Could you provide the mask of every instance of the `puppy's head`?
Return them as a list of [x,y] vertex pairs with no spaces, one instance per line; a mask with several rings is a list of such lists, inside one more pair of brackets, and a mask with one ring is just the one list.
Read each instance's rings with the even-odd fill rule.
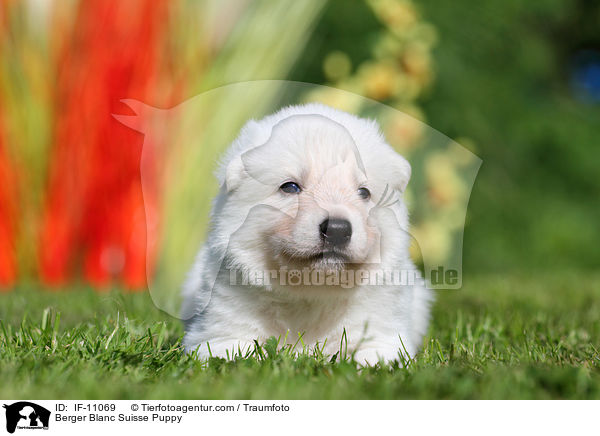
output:
[[[233,234],[229,248],[237,263],[267,270],[281,268],[337,271],[381,262],[383,237],[393,244],[394,236],[386,237],[385,233],[401,231],[401,224],[393,213],[386,216],[377,211],[393,204],[396,208],[410,176],[410,165],[383,142],[376,128],[370,142],[367,136],[352,133],[345,125],[324,115],[300,114],[285,118],[274,125],[266,142],[235,156],[228,165],[225,176],[225,188],[228,200],[224,208],[225,216],[245,216],[244,221]],[[356,119],[365,128],[375,129],[372,124]]]

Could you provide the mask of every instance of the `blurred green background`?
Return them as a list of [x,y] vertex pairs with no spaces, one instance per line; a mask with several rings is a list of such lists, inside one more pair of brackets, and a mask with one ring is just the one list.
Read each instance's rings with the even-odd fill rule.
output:
[[[599,235],[600,211],[600,105],[598,100],[581,95],[572,82],[578,54],[583,51],[600,52],[600,5],[593,1],[544,0],[533,2],[516,0],[480,2],[461,0],[450,2],[419,0],[415,4],[420,13],[436,30],[437,40],[432,53],[435,79],[431,87],[417,99],[428,124],[471,150],[483,160],[472,194],[467,215],[464,244],[465,273],[487,271],[565,269],[593,269],[600,265]],[[291,78],[319,83],[327,80],[319,59],[332,50],[342,50],[349,54],[355,65],[369,56],[371,38],[377,26],[369,11],[355,3],[350,7],[343,7],[346,1],[329,2],[323,18]]]
[[[471,197],[469,229],[466,233],[466,264],[469,270],[596,268],[600,265],[598,224],[600,220],[600,179],[598,171],[600,160],[600,105],[582,95],[579,99],[572,83],[575,58],[584,50],[594,50],[597,56],[600,45],[600,4],[592,1],[509,1],[480,3],[454,2],[445,6],[437,2],[423,2],[423,8],[443,36],[436,52],[438,79],[435,91],[423,102],[431,124],[452,137],[464,135],[475,141],[477,154],[485,161]],[[598,92],[598,73],[594,92]]]

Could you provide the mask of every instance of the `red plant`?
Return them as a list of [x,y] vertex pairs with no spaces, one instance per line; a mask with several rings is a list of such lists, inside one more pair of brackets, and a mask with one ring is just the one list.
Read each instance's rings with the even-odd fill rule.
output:
[[17,273],[15,250],[16,228],[16,176],[12,168],[7,151],[5,141],[5,132],[3,128],[2,114],[0,112],[0,290],[7,289],[14,284]]
[[[146,253],[146,226],[143,201],[156,202],[156,195],[143,199],[140,180],[140,163],[142,136],[114,119],[111,114],[126,111],[120,100],[128,97],[148,102],[156,101],[160,44],[166,30],[167,1],[131,0],[125,1],[87,0],[79,3],[76,20],[71,31],[59,35],[54,139],[51,151],[49,175],[39,247],[40,274],[45,283],[58,285],[65,282],[81,268],[86,279],[97,286],[105,285],[118,278],[130,288],[140,288],[146,285],[146,257],[153,258],[154,253]],[[150,204],[148,209],[153,210],[156,205]],[[75,263],[82,258],[81,266]]]

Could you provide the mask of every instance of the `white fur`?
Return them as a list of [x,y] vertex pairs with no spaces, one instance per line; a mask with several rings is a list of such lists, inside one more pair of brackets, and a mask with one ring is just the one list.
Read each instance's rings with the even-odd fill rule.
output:
[[[408,214],[401,197],[410,177],[410,165],[386,143],[376,123],[318,104],[288,107],[259,121],[249,121],[229,149],[217,174],[221,187],[211,214],[211,229],[206,243],[200,252],[185,284],[182,316],[187,320],[184,344],[188,351],[198,350],[200,357],[211,355],[222,356],[253,346],[254,339],[262,342],[272,336],[283,338],[288,335],[288,343],[294,343],[300,333],[306,345],[325,344],[325,352],[332,354],[338,351],[344,330],[347,336],[349,352],[355,351],[358,362],[373,364],[382,359],[390,362],[400,355],[411,357],[419,350],[428,326],[431,291],[418,285],[363,285],[345,289],[338,286],[283,286],[278,283],[251,282],[251,286],[232,286],[224,267],[246,272],[291,268],[333,272],[353,268],[416,271],[408,253]],[[351,222],[353,231],[351,240],[345,251],[349,259],[347,263],[336,260],[308,260],[320,247],[319,223],[327,217],[341,217]],[[287,181],[300,182],[304,189],[299,195],[282,193],[278,186]],[[357,195],[358,186],[368,187],[372,195],[367,202]],[[376,203],[391,194],[396,202],[390,205]]]

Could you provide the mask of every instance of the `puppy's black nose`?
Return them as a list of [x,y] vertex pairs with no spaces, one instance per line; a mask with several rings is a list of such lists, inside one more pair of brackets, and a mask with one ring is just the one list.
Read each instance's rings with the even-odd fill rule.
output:
[[352,233],[352,227],[350,222],[344,219],[333,218],[327,219],[320,224],[320,230],[321,238],[326,242],[334,246],[342,246],[347,244],[350,240]]

